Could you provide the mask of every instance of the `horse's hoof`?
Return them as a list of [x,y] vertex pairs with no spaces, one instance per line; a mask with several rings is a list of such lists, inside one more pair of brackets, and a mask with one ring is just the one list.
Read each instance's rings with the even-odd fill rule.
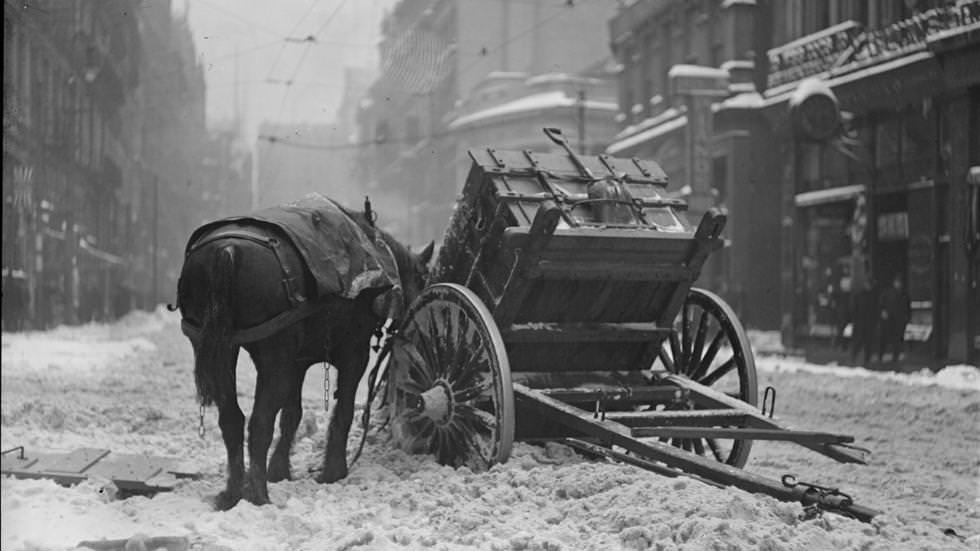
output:
[[347,477],[348,473],[346,469],[342,470],[324,469],[315,479],[318,483],[325,484],[332,483]]
[[278,482],[284,480],[291,480],[291,473],[288,464],[278,464],[274,463],[269,466],[266,477],[268,482]]
[[267,474],[267,481],[273,483],[292,479],[288,464],[281,464],[272,462],[269,467]]
[[237,493],[233,493],[226,490],[219,493],[214,499],[214,506],[217,511],[227,511],[234,507],[241,499],[241,495]]
[[243,498],[247,501],[258,506],[270,504],[271,502],[268,496],[268,492],[264,488],[261,490],[256,490],[251,484],[246,484],[243,493]]

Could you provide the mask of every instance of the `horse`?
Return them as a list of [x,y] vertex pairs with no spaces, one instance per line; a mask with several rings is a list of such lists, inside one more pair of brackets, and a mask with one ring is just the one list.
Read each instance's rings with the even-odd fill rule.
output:
[[[392,285],[365,289],[355,296],[317,295],[317,282],[299,248],[278,229],[238,219],[218,226],[221,231],[193,246],[189,243],[178,285],[178,302],[184,331],[193,346],[195,383],[201,405],[217,405],[221,433],[227,452],[227,486],[213,499],[216,510],[229,510],[243,498],[256,505],[270,504],[267,483],[291,479],[290,452],[302,415],[301,389],[309,366],[326,361],[338,369],[336,404],[328,429],[326,449],[317,482],[330,483],[348,476],[346,445],[353,416],[356,389],[368,363],[370,340],[395,313],[378,313],[380,300],[396,300],[394,311],[402,311],[421,292],[433,250],[432,241],[418,254],[375,226],[369,210],[366,214],[343,209],[344,213],[389,256],[392,272],[396,266],[401,293],[391,293]],[[248,425],[249,468],[246,473],[243,450],[245,417],[237,401],[236,364],[240,348],[246,349],[255,364],[257,380],[253,409]],[[267,464],[267,456],[273,437],[275,418],[280,411],[280,437]],[[306,299],[298,308],[297,297]],[[351,250],[357,243],[345,243]]]

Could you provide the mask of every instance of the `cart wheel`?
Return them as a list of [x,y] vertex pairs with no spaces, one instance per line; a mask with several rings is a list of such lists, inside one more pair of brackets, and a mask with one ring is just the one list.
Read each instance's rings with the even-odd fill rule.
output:
[[[660,350],[654,368],[663,368],[670,372],[686,376],[699,383],[755,406],[758,400],[757,379],[753,355],[744,330],[733,311],[720,297],[708,291],[692,288],[686,298],[682,310],[675,322],[675,329]],[[736,467],[743,467],[748,459],[752,440],[705,439],[670,439],[673,445]]]
[[456,466],[465,465],[475,470],[482,470],[508,459],[514,438],[514,403],[509,364],[503,341],[490,312],[472,291],[457,284],[436,284],[425,289],[407,313],[404,324],[393,348],[390,372],[389,397],[392,408],[392,434],[402,449],[412,453],[433,453],[441,464]]

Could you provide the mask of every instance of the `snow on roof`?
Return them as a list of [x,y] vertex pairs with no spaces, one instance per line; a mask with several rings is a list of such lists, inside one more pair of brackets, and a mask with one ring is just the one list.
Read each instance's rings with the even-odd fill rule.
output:
[[[577,106],[581,102],[576,98],[572,98],[562,91],[551,91],[518,98],[509,102],[494,106],[462,116],[452,121],[447,127],[451,130],[457,129],[484,121],[522,113],[534,112],[563,107]],[[618,106],[613,102],[585,100],[585,109],[616,111]]]
[[712,107],[713,111],[718,111],[724,109],[733,109],[740,108],[747,109],[758,108],[764,106],[764,101],[762,96],[756,91],[751,91],[738,94],[726,99],[722,102],[713,104]]
[[667,75],[672,78],[681,76],[686,77],[698,77],[716,79],[728,79],[728,71],[720,68],[685,64],[679,64],[671,67]]
[[687,124],[687,118],[685,114],[672,120],[637,133],[629,137],[613,143],[607,149],[607,153],[611,154],[615,154],[656,138],[683,127]]
[[599,79],[564,73],[546,73],[528,78],[525,82],[525,86],[531,86],[555,83],[578,83],[598,85],[601,81]]
[[681,106],[678,108],[669,108],[658,114],[652,117],[649,117],[636,124],[628,126],[621,131],[614,137],[614,141],[626,138],[634,134],[663,123],[672,119],[686,112],[686,106]]

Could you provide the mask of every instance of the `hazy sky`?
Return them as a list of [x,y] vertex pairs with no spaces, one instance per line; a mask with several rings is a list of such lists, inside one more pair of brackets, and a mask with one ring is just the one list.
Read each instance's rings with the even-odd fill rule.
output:
[[[254,138],[257,127],[262,121],[325,122],[333,119],[343,91],[343,75],[345,66],[376,67],[382,16],[397,0],[173,0],[178,14],[187,8],[197,51],[204,65],[208,89],[208,116],[210,121],[232,118],[234,110],[236,59],[243,114],[250,139]],[[312,35],[317,39],[315,43],[301,40]]]

